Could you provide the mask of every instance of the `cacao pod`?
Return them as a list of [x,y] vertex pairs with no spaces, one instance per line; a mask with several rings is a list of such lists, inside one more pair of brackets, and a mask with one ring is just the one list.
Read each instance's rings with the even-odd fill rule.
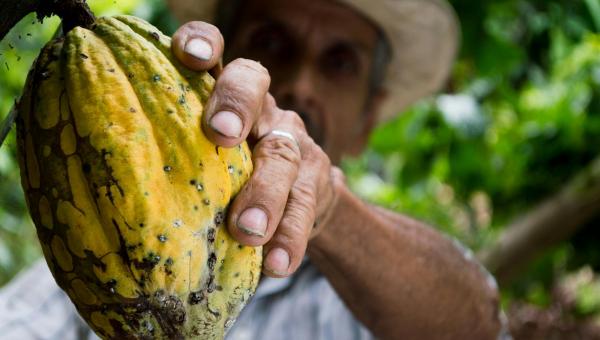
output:
[[44,255],[54,277],[92,329],[102,338],[186,338],[221,339],[255,289],[260,275],[261,249],[241,246],[227,232],[223,222],[228,204],[249,177],[252,170],[251,156],[246,144],[230,149],[220,148],[210,143],[202,133],[200,126],[202,112],[215,81],[209,74],[192,72],[181,65],[171,53],[170,39],[141,19],[127,16],[98,19],[90,29],[77,27],[44,48],[29,75],[25,92],[19,106],[17,134],[22,183],[31,215],[36,227]]

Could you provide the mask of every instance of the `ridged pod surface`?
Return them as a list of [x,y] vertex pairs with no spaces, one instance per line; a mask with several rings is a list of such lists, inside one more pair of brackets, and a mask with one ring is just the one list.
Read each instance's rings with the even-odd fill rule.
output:
[[260,275],[261,249],[241,246],[229,235],[224,225],[227,205],[249,177],[253,168],[247,144],[231,149],[219,148],[209,142],[201,131],[201,114],[215,81],[206,73],[195,73],[184,68],[171,53],[170,40],[151,25],[136,17],[99,18],[91,29],[74,28],[63,38],[51,42],[43,50],[29,76],[25,93],[19,107],[17,134],[22,182],[31,216],[35,223],[45,258],[57,282],[67,293],[82,316],[96,333],[104,338],[133,339],[220,339],[255,290]]

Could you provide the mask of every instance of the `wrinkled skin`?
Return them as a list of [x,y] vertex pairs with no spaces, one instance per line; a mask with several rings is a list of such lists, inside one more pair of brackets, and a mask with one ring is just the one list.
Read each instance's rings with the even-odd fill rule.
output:
[[[494,339],[500,330],[497,287],[489,282],[476,263],[469,259],[450,241],[429,227],[411,219],[364,203],[347,189],[341,173],[335,166],[344,154],[355,154],[363,148],[385,94],[383,89],[368,97],[371,54],[377,35],[370,23],[345,6],[325,0],[301,1],[254,0],[247,1],[225,57],[228,62],[220,74],[202,126],[209,139],[222,146],[234,146],[247,138],[253,146],[255,172],[233,203],[228,219],[228,227],[234,238],[246,245],[264,245],[263,273],[276,278],[294,274],[307,250],[312,261],[328,279],[356,317],[377,336],[383,338],[453,339]],[[223,56],[224,39],[214,26],[201,22],[191,22],[182,26],[174,36],[173,52],[190,68],[200,70],[213,68]],[[292,134],[297,142],[269,133],[273,130],[282,130]]]

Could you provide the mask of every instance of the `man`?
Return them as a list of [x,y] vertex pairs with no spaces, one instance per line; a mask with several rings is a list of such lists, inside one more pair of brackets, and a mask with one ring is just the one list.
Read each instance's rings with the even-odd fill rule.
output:
[[[457,29],[448,5],[437,0],[339,1],[323,0],[171,1],[170,5],[180,20],[203,20],[218,22],[225,36],[225,40],[216,27],[201,21],[191,21],[180,28],[173,38],[173,51],[190,69],[211,70],[219,77],[203,118],[203,130],[214,143],[229,148],[248,138],[252,145],[255,173],[229,209],[228,230],[242,244],[264,247],[264,276],[256,294],[228,334],[228,339],[391,339],[495,339],[502,336],[497,289],[494,282],[466,252],[434,230],[407,217],[364,203],[349,191],[336,165],[343,156],[361,152],[373,126],[439,86],[446,76],[455,52]],[[42,263],[3,291],[0,315],[18,307],[27,314],[0,321],[0,337],[64,339],[90,336],[63,294],[56,287]],[[226,65],[222,70],[217,66],[223,55]],[[37,286],[42,292],[26,291]]]

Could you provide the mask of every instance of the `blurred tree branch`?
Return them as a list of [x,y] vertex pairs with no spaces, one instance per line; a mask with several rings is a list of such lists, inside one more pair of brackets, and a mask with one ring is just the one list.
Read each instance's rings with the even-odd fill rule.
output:
[[482,251],[479,256],[484,265],[494,274],[501,285],[507,283],[521,272],[539,254],[550,247],[569,238],[584,224],[600,213],[600,156],[584,170],[564,186],[562,190],[519,218],[505,229],[494,245]]
[[31,12],[37,12],[39,20],[52,15],[59,15],[62,19],[65,32],[76,26],[88,27],[92,25],[95,19],[93,14],[90,9],[85,0],[12,0],[0,0],[0,7],[2,10],[0,13],[0,41],[4,38],[9,31],[23,18]]
[[10,0],[0,0],[0,7],[2,10],[0,16],[0,42],[10,30],[14,26],[24,17],[28,14],[32,12],[36,11],[40,4],[40,0],[22,0],[18,1]]

